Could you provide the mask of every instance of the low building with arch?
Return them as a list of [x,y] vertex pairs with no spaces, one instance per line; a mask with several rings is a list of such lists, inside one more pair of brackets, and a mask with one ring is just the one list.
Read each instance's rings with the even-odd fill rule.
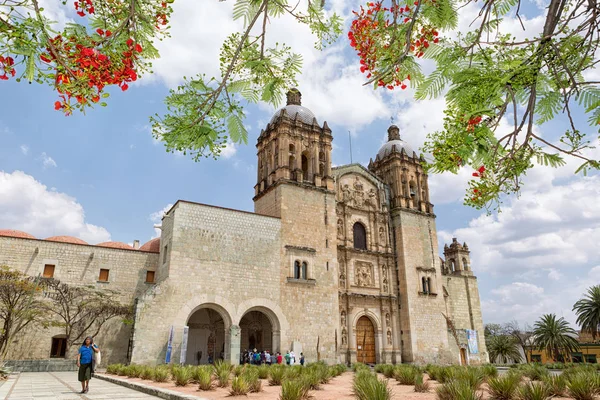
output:
[[[57,236],[42,240],[20,231],[0,230],[0,262],[31,275],[53,276],[67,282],[118,290],[123,300],[135,304],[134,324],[126,326],[115,320],[96,338],[105,352],[106,362],[165,363],[203,364],[222,359],[238,364],[244,350],[304,353],[307,362],[321,360],[328,362],[479,364],[487,361],[477,281],[471,266],[468,246],[455,240],[444,248],[444,258],[439,258],[435,219],[422,159],[400,136],[398,126],[388,128],[388,140],[367,167],[356,164],[331,167],[332,132],[325,121],[321,126],[313,112],[301,105],[301,93],[294,89],[287,94],[287,105],[277,111],[257,139],[257,172],[253,213],[179,200],[163,216],[160,236],[143,245],[108,242],[92,245],[75,238]],[[39,337],[44,339],[27,350],[25,338],[11,347],[10,358],[38,358],[61,357],[64,347],[60,331],[29,330],[26,338]]]

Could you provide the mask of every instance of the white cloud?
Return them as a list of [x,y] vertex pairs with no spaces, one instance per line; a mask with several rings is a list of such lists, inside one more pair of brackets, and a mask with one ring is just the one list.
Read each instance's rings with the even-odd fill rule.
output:
[[221,153],[221,157],[225,159],[228,159],[232,157],[236,154],[237,150],[237,146],[235,143],[228,141],[225,146],[222,150]]
[[[172,208],[173,204],[169,203],[171,204],[168,204],[160,210],[157,211],[150,214],[149,217],[150,221],[157,225],[160,225],[163,217],[166,213],[168,211]],[[155,233],[156,234],[150,238],[153,239],[161,236],[161,230],[162,229],[154,227]]]
[[48,153],[44,152],[41,154],[41,158],[44,170],[45,169],[55,167],[57,167],[57,165],[54,159],[48,155],[46,154]]
[[53,189],[49,189],[31,176],[19,171],[8,173],[0,171],[0,228],[22,230],[39,238],[43,238],[56,235],[65,235],[74,236],[93,244],[110,240],[110,234],[106,229],[86,222],[84,209],[74,198],[64,193],[60,193]]
[[22,145],[21,144],[20,149],[23,155],[28,155],[29,151],[29,147],[26,145]]

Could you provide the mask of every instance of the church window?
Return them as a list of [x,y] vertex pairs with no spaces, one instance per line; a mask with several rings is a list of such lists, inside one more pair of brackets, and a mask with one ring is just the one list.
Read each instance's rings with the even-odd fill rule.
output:
[[432,294],[430,293],[434,293],[432,289],[431,280],[431,278],[427,278],[427,293]]
[[155,271],[148,271],[150,270],[146,271],[146,283],[154,283],[155,279]]
[[353,234],[354,248],[357,249],[366,250],[367,248],[366,237],[366,230],[363,224],[362,224],[358,222],[354,224],[353,229]]
[[296,260],[294,264],[294,278],[296,279],[300,279],[301,275],[301,266],[300,261]]
[[428,283],[426,278],[424,277],[422,277],[422,292],[425,294],[429,293],[428,292],[428,286],[427,288]]
[[467,271],[469,270],[469,268],[468,263],[466,258],[464,258],[462,259],[463,269]]
[[163,249],[163,264],[166,263],[167,259],[168,251],[168,245],[165,245]]
[[308,180],[308,167],[309,163],[308,158],[306,154],[302,154],[301,159],[301,166],[303,174],[303,178],[304,180]]
[[288,164],[290,169],[293,170],[296,168],[295,163],[295,157],[293,156],[289,156]]
[[449,264],[449,272],[452,273],[456,270],[455,266],[455,262],[454,259],[450,259]]
[[44,264],[43,277],[44,278],[52,278],[54,277],[55,265],[47,264],[45,266]]
[[305,262],[302,263],[301,272],[301,278],[299,279],[303,279],[306,280],[307,278],[307,263]]
[[279,146],[277,145],[275,146],[274,161],[274,166],[276,169],[279,165]]
[[319,174],[320,176],[324,176],[324,163],[320,163],[319,166]]
[[292,154],[296,153],[295,152],[295,148],[294,144],[290,144],[289,147],[289,152]]
[[109,269],[100,269],[100,271],[98,281],[101,282],[108,282],[109,280]]

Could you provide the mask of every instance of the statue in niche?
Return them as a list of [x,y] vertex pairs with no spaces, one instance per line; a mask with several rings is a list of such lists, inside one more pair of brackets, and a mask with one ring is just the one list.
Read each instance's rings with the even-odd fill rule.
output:
[[388,292],[388,282],[387,277],[384,277],[383,282],[383,292]]
[[388,330],[387,333],[387,343],[388,345],[392,345],[392,335],[391,330]]
[[368,192],[368,197],[365,202],[366,204],[366,205],[375,207],[376,203],[376,193],[375,189],[370,189]]
[[347,345],[347,332],[345,327],[343,328],[342,329],[342,345]]
[[380,244],[384,246],[386,245],[385,229],[382,226],[381,228],[380,226],[379,231]]
[[345,288],[346,284],[346,278],[344,273],[343,272],[340,274],[339,283],[340,287]]
[[351,191],[349,187],[349,185],[345,184],[342,189],[342,201],[347,203],[348,202],[352,199],[352,196]]
[[344,327],[346,326],[346,313],[347,312],[343,311],[341,313],[341,326]]
[[388,326],[389,328],[390,324],[390,314],[388,313],[385,314],[385,318],[386,326]]
[[342,219],[338,219],[337,224],[337,230],[338,238],[343,238],[344,236],[344,226],[343,221]]

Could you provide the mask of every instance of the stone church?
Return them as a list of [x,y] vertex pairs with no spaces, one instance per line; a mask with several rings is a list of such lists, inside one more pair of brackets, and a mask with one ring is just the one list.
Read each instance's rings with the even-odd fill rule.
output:
[[[237,364],[244,349],[303,352],[308,362],[320,359],[327,362],[481,364],[487,361],[477,281],[471,267],[468,246],[453,240],[439,257],[435,221],[423,159],[400,137],[398,126],[388,128],[388,140],[367,167],[356,164],[331,167],[332,132],[325,121],[322,125],[311,111],[301,105],[301,93],[293,88],[287,95],[287,105],[276,112],[257,140],[257,174],[253,213],[179,200],[163,217],[160,236],[141,246],[114,242],[91,245],[76,238],[62,236],[40,239],[20,231],[0,230],[0,263],[30,274],[116,290],[124,301],[134,304],[134,324],[112,321],[96,339],[109,362],[164,363],[167,357],[175,363],[202,364],[221,358]],[[60,328],[33,327],[11,344],[9,359],[43,359],[64,357],[64,340]]]

